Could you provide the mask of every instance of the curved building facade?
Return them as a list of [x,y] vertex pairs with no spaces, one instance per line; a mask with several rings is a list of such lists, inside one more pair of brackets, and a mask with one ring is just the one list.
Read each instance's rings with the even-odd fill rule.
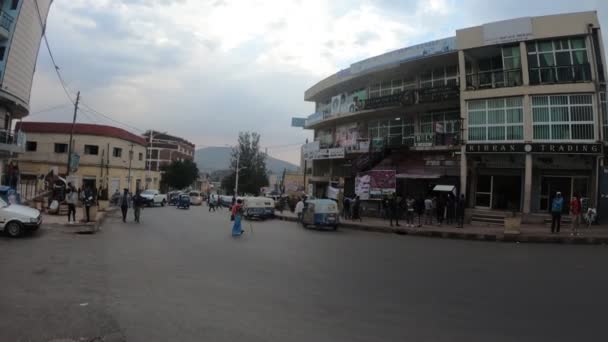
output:
[[314,141],[302,147],[309,178],[315,196],[326,196],[341,187],[346,196],[360,195],[365,213],[379,214],[381,197],[390,192],[417,197],[442,194],[439,190],[466,195],[469,217],[503,217],[505,212],[519,211],[526,221],[544,221],[552,197],[558,190],[568,199],[576,192],[591,206],[604,206],[599,189],[608,186],[604,180],[603,155],[607,128],[605,55],[597,12],[580,12],[547,16],[519,18],[458,30],[455,36],[394,51],[358,62],[317,83],[305,92],[305,100],[315,102],[316,111],[306,119],[305,128],[314,130]]

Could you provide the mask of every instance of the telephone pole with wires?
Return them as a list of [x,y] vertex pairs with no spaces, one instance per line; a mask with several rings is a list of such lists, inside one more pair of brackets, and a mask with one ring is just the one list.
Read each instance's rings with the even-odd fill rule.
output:
[[74,111],[73,120],[71,128],[69,141],[68,150],[68,154],[67,169],[66,176],[69,176],[70,172],[70,166],[72,157],[72,153],[73,137],[76,120],[77,118],[78,108],[80,97],[80,90],[79,92],[78,90],[76,99],[74,105]]

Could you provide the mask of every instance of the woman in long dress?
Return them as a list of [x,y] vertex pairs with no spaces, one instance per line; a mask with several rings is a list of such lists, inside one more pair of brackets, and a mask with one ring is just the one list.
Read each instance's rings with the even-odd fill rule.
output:
[[232,207],[232,211],[231,213],[234,219],[233,227],[232,228],[232,236],[238,236],[242,235],[243,231],[241,226],[242,210],[242,200],[238,199],[234,205]]

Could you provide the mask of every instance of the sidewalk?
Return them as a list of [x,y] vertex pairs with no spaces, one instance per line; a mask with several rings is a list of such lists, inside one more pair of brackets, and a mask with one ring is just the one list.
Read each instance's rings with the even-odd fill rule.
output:
[[50,225],[60,227],[63,232],[70,233],[94,233],[100,230],[100,228],[107,216],[117,209],[112,207],[104,211],[98,211],[95,220],[90,222],[82,222],[81,210],[77,210],[76,215],[77,223],[68,224],[66,215],[53,215],[43,212],[42,215],[42,226]]
[[[405,220],[400,220],[400,227],[391,227],[388,220],[366,217],[361,221],[341,220],[339,227],[360,230],[389,233],[458,239],[493,241],[528,242],[551,243],[592,244],[608,244],[608,225],[593,225],[591,229],[581,228],[578,236],[570,236],[571,229],[569,224],[562,224],[561,234],[551,234],[549,226],[538,224],[522,224],[519,233],[505,233],[504,228],[499,226],[485,226],[465,224],[464,228],[457,228],[453,225],[431,226],[425,224],[421,227],[409,228],[405,227]],[[277,211],[274,216],[279,219],[289,221],[296,221],[296,215],[288,210],[281,213]],[[418,222],[417,216],[414,223]]]

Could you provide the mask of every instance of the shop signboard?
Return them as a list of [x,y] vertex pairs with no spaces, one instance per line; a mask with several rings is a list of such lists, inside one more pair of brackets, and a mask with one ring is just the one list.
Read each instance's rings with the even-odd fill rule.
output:
[[355,179],[355,192],[362,200],[375,199],[380,199],[384,196],[396,192],[396,170],[372,170],[367,172],[359,173]]
[[304,159],[307,160],[311,160],[314,155],[314,153],[320,149],[320,145],[319,141],[313,141],[302,146],[302,154]]
[[320,149],[316,151],[312,152],[312,158],[310,158],[314,160],[335,159],[343,159],[345,156],[345,149],[343,148],[328,148],[324,149]]
[[466,149],[466,153],[525,153],[548,154],[599,154],[603,153],[603,145],[600,143],[533,143],[529,144],[523,143],[489,143],[487,144],[467,144]]
[[427,56],[445,53],[456,50],[456,36],[443,39],[437,40],[404,48],[390,52],[355,63],[351,64],[350,69],[350,74],[354,74],[375,69],[384,66],[392,64],[399,63]]
[[306,121],[308,119],[304,118],[301,118],[293,117],[291,122],[291,126],[294,127],[301,127],[301,128],[305,127]]
[[491,45],[502,44],[512,42],[529,40],[534,38],[532,27],[532,19],[528,17],[514,19],[484,24],[482,27],[484,45]]

